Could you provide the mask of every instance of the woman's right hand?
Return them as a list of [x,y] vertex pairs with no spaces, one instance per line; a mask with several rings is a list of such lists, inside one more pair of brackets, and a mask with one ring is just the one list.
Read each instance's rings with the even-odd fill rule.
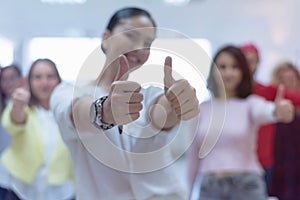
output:
[[279,85],[276,96],[275,101],[275,107],[274,114],[278,122],[289,123],[294,119],[295,109],[291,101],[287,99],[284,98],[284,87],[283,85]]
[[25,108],[28,104],[30,99],[30,95],[29,91],[24,88],[16,88],[12,94],[12,98],[11,96],[12,102],[11,119],[14,123],[18,124],[22,124],[26,122],[26,117]]
[[120,66],[119,71],[116,77],[116,81],[114,81],[111,87],[108,98],[104,103],[103,108],[103,119],[102,117],[103,122],[112,124],[123,125],[131,122],[139,118],[140,114],[138,113],[143,109],[142,105],[143,95],[144,94],[140,93],[141,87],[139,83],[131,81],[127,81],[128,74],[129,70],[129,65],[127,59],[124,55],[120,55],[119,60]]
[[13,110],[20,111],[24,110],[24,109],[28,104],[30,99],[30,95],[29,91],[24,88],[20,87],[21,88],[16,88],[12,94],[12,98],[11,96],[13,106]]

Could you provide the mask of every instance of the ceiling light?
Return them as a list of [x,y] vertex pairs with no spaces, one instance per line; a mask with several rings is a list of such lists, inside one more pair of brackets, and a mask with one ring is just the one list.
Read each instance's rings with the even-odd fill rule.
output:
[[187,5],[190,1],[191,0],[164,0],[165,3],[170,5],[179,6]]
[[42,3],[55,4],[82,4],[86,3],[87,0],[41,0]]

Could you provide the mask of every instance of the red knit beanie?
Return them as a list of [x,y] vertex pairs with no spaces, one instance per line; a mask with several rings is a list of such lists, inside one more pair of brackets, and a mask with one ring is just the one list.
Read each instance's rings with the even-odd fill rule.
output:
[[258,49],[254,44],[250,43],[247,43],[242,45],[241,44],[240,48],[244,53],[251,52],[255,53],[259,59],[259,53]]

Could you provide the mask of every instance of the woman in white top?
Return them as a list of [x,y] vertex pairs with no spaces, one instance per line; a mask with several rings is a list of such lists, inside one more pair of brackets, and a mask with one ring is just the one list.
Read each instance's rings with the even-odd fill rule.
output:
[[19,199],[34,200],[63,200],[72,199],[74,195],[72,168],[71,162],[68,151],[61,138],[58,127],[49,106],[49,100],[53,90],[61,81],[55,63],[48,59],[39,59],[33,62],[28,75],[29,91],[24,88],[18,88],[14,90],[10,102],[3,112],[2,121],[3,126],[12,137],[12,141],[1,157],[0,168],[7,171],[9,175],[1,179],[0,182],[8,188],[15,192]]
[[267,199],[264,182],[261,176],[263,172],[256,155],[256,129],[262,124],[277,121],[288,122],[293,119],[294,108],[288,100],[283,99],[283,88],[279,89],[275,103],[268,102],[255,95],[251,95],[252,86],[250,73],[248,65],[244,56],[240,49],[234,46],[229,45],[222,48],[218,51],[213,60],[210,73],[208,79],[208,87],[212,92],[213,98],[200,104],[201,113],[198,118],[195,124],[197,128],[196,136],[189,153],[189,177],[190,183],[194,186],[192,194],[192,199],[210,200],[221,200],[225,199],[236,200],[263,200]]
[[56,88],[51,99],[51,106],[54,111],[64,139],[70,150],[73,162],[77,188],[76,198],[81,199],[105,199],[123,200],[166,199],[179,200],[186,199],[187,194],[181,186],[176,172],[171,164],[172,160],[171,152],[166,146],[175,132],[185,127],[183,120],[188,120],[198,114],[198,102],[194,88],[185,80],[174,80],[172,76],[172,62],[170,57],[166,57],[164,68],[165,72],[164,81],[165,89],[152,86],[143,89],[139,83],[127,80],[129,73],[141,67],[149,57],[151,45],[156,36],[156,25],[150,14],[142,9],[130,7],[118,10],[111,18],[102,36],[102,49],[106,57],[103,69],[94,81],[87,85],[74,87],[62,84]]

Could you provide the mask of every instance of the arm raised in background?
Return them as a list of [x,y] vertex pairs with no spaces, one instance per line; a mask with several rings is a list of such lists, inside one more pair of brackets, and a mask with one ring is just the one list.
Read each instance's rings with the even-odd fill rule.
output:
[[17,88],[12,94],[11,101],[12,99],[12,108],[10,114],[11,119],[13,123],[18,124],[23,124],[26,122],[26,118],[27,116],[25,110],[26,106],[28,106],[30,95],[29,91],[23,88]]
[[283,85],[279,85],[275,99],[275,106],[274,115],[278,122],[288,123],[292,121],[294,119],[295,109],[291,101],[287,99],[284,98],[285,90]]
[[[265,98],[270,101],[274,101],[276,97],[276,96],[279,86],[275,85],[271,85],[263,86],[265,85],[261,85],[258,87],[254,87],[254,89],[253,93],[254,93]],[[300,108],[300,91],[291,91],[287,89],[285,89],[284,92],[284,98],[290,100],[294,106]]]

